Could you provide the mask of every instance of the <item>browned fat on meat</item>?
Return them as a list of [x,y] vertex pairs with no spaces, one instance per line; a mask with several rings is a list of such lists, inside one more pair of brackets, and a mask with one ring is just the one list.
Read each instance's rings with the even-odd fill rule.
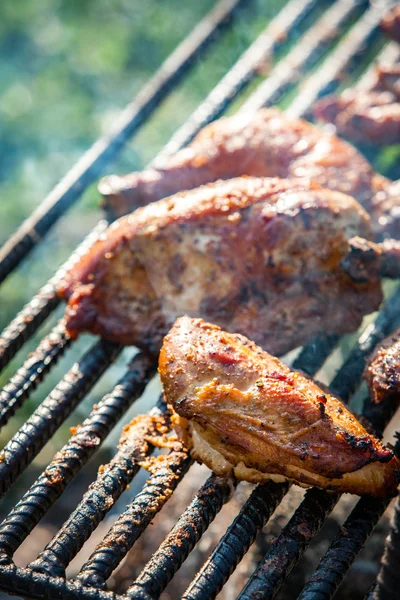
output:
[[277,481],[288,479],[306,487],[314,485],[327,490],[382,496],[394,494],[399,480],[400,461],[375,438],[371,436],[337,398],[319,388],[313,381],[290,369],[244,336],[231,334],[201,320],[183,317],[178,319],[164,341],[159,358],[159,369],[166,399],[175,413],[175,428],[186,446],[192,449],[193,456],[203,462],[221,476],[232,476],[251,482],[262,482],[271,478]]
[[[293,119],[275,108],[269,108],[250,113],[221,118],[204,128],[187,148],[143,171],[123,176],[113,175],[102,180],[99,189],[105,199],[105,205],[114,216],[121,216],[138,207],[168,196],[182,190],[192,189],[206,183],[245,175],[261,177],[309,177],[324,187],[351,195],[369,211],[375,205],[373,225],[378,236],[384,231],[379,220],[381,215],[374,196],[385,191],[390,181],[375,173],[366,159],[352,145],[332,134],[302,119]],[[400,196],[391,194],[386,199],[385,211],[389,212],[400,204]]]
[[221,325],[225,330],[243,333],[274,354],[282,354],[323,334],[355,332],[364,315],[376,310],[382,299],[381,287],[377,277],[363,283],[354,282],[339,265],[348,248],[347,240],[357,234],[368,239],[372,235],[369,216],[354,199],[343,194],[324,189],[306,179],[237,178],[218,182],[159,201],[141,209],[113,224],[87,255],[66,274],[58,292],[67,300],[67,326],[72,336],[86,330],[113,341],[158,352],[164,336],[178,316],[185,314],[202,317]]

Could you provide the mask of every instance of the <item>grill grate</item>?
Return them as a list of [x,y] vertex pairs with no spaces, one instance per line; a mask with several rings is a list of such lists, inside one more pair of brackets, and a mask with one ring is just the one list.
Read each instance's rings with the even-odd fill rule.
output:
[[[38,557],[24,570],[12,563],[15,552],[93,454],[131,404],[140,397],[156,368],[153,359],[138,353],[113,391],[108,393],[0,525],[0,590],[30,598],[94,599],[153,599],[158,598],[232,494],[232,483],[211,474],[124,596],[107,591],[106,581],[166,501],[190,467],[192,460],[180,451],[172,450],[165,460],[153,463],[159,465],[72,581],[65,580],[65,569],[139,470],[138,456],[148,456],[154,448],[144,445],[143,429],[137,428],[92,485],[64,525]],[[344,74],[353,75],[367,44],[379,39],[378,24],[388,5],[376,2],[370,7],[366,1],[319,3],[315,0],[290,0],[167,144],[155,161],[185,146],[204,125],[221,115],[249,84],[257,78],[261,61],[274,59],[278,50],[287,49],[304,26],[307,30],[285,57],[278,61],[266,79],[244,103],[242,109],[253,109],[276,102],[298,91],[288,110],[293,116],[308,115],[315,99],[337,87]],[[99,140],[4,247],[0,257],[0,282],[5,278],[79,196],[145,121],[232,18],[241,0],[222,0],[166,62],[138,98],[126,109],[110,138]],[[75,364],[10,441],[0,457],[0,496],[4,495],[122,350],[119,345],[99,341]],[[183,596],[186,600],[215,598],[289,489],[289,485],[270,482],[256,487]],[[274,597],[340,497],[311,488],[239,596],[243,599]],[[388,502],[364,497],[358,502],[299,597],[303,600],[331,598],[386,507]],[[5,386],[0,397],[0,426],[6,423],[72,344],[61,320]],[[93,244],[107,224],[103,221],[3,332],[0,343],[0,365],[2,369],[60,303],[54,291],[66,268]],[[366,358],[381,339],[390,332],[400,315],[400,287],[383,307],[376,320],[364,332],[331,383],[332,390],[348,402],[359,385]],[[399,506],[397,502],[392,535],[385,554],[384,566],[370,597],[386,599],[399,583],[394,561],[399,551],[398,536]],[[292,366],[314,376],[340,341],[335,335],[304,347]],[[363,414],[382,432],[390,418],[393,406],[377,407],[366,401]],[[166,407],[160,399],[150,414],[168,422]],[[346,34],[342,35],[351,18],[355,21]],[[305,81],[297,91],[300,75]]]

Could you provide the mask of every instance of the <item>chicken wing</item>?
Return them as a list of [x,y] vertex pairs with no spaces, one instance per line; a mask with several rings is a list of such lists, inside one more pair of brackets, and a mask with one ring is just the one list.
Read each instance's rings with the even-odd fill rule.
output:
[[367,382],[371,396],[375,403],[379,403],[389,397],[394,401],[400,401],[400,330],[397,330],[395,333],[387,337],[376,349],[369,359],[368,364],[364,372],[364,378]]
[[366,283],[355,283],[339,266],[348,249],[348,240],[355,235],[371,238],[370,220],[367,214],[355,200],[338,192],[323,189],[306,179],[285,180],[273,179],[239,178],[215,183],[153,203],[114,223],[99,241],[66,276],[58,291],[68,301],[67,326],[72,335],[86,330],[122,344],[132,344],[157,353],[164,336],[178,316],[185,314],[207,318],[229,330],[242,332],[275,354],[282,354],[325,333],[344,333],[356,330],[364,315],[376,310],[382,299],[380,282],[372,276]]
[[175,429],[194,457],[203,462],[218,474],[253,482],[262,482],[271,478],[278,481],[289,479],[305,487],[313,485],[329,490],[383,496],[395,493],[400,473],[400,462],[379,441],[369,434],[337,398],[321,390],[316,384],[299,373],[290,371],[288,367],[243,336],[226,333],[216,326],[208,324],[201,319],[182,318],[178,319],[164,341],[160,354],[159,369],[166,399],[174,411]]
[[[106,208],[115,216],[126,214],[138,206],[144,205],[182,190],[192,189],[205,183],[244,175],[262,177],[309,177],[324,187],[352,195],[369,211],[376,192],[385,190],[389,180],[376,175],[367,160],[350,144],[304,120],[290,118],[277,109],[262,109],[255,113],[238,115],[219,119],[203,129],[188,147],[150,169],[124,176],[111,176],[102,180],[98,189],[105,196]],[[399,204],[399,196],[391,197],[391,203]],[[381,230],[376,220],[377,230]]]

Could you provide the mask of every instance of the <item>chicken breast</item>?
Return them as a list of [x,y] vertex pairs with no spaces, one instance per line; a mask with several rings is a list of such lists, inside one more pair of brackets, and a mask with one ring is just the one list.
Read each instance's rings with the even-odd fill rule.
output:
[[221,476],[234,476],[239,479],[254,482],[262,482],[270,478],[280,481],[288,478],[304,487],[314,485],[327,490],[383,496],[395,493],[400,473],[400,462],[378,440],[371,436],[337,398],[321,390],[314,382],[295,372],[243,336],[224,332],[218,327],[197,319],[182,317],[176,322],[164,341],[160,354],[159,369],[166,399],[175,413],[174,419],[176,431],[195,458],[203,462]]
[[375,403],[379,403],[389,397],[396,402],[400,401],[400,329],[393,334],[387,337],[375,350],[371,356],[364,372],[364,378],[367,382],[372,399]]
[[369,238],[371,234],[369,217],[355,200],[340,193],[322,189],[305,179],[288,180],[274,179],[240,178],[213,183],[149,205],[114,223],[99,242],[66,275],[58,291],[68,301],[67,326],[72,336],[86,330],[122,344],[132,344],[157,353],[164,336],[178,316],[185,314],[207,318],[227,329],[245,334],[273,353],[282,354],[323,334],[352,332],[358,328],[364,315],[376,310],[382,299],[380,281],[372,276],[366,283],[355,283],[339,266],[348,249],[347,240],[355,235]]
[[[276,108],[270,108],[247,114],[241,114],[217,120],[203,129],[188,147],[150,169],[124,176],[111,176],[102,180],[98,189],[105,196],[106,209],[115,216],[121,216],[136,208],[183,190],[192,189],[208,182],[244,175],[262,177],[309,177],[324,187],[354,196],[368,211],[376,192],[384,190],[388,184],[388,180],[376,175],[367,160],[350,144],[304,120],[290,118]],[[399,197],[391,197],[391,202],[399,204]]]

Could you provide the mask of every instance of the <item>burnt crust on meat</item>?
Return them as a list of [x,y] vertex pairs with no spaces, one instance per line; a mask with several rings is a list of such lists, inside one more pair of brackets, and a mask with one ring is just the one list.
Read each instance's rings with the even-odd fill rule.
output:
[[376,403],[380,403],[388,398],[395,402],[400,402],[400,329],[390,335],[378,346],[370,357],[364,373],[364,378],[367,382],[372,400]]
[[233,475],[240,479],[255,482],[265,481],[272,476],[275,480],[290,479],[303,486],[315,485],[328,490],[382,496],[395,493],[398,481],[400,463],[390,450],[385,449],[377,439],[370,435],[337,398],[318,387],[313,381],[290,369],[244,336],[228,333],[200,319],[179,318],[164,340],[160,355],[159,366],[165,397],[175,414],[174,421],[177,432],[194,457],[204,462],[219,475]]
[[186,314],[203,317],[231,331],[241,332],[275,354],[282,354],[323,334],[352,332],[358,328],[364,315],[376,310],[382,299],[380,281],[373,277],[363,283],[354,283],[339,265],[348,251],[348,239],[358,235],[368,239],[372,236],[369,217],[355,200],[338,192],[323,189],[307,179],[238,178],[218,182],[179,194],[142,208],[114,223],[88,253],[66,275],[57,292],[68,302],[66,314],[68,330],[72,336],[85,330],[116,342],[158,352],[164,336],[177,317]]

